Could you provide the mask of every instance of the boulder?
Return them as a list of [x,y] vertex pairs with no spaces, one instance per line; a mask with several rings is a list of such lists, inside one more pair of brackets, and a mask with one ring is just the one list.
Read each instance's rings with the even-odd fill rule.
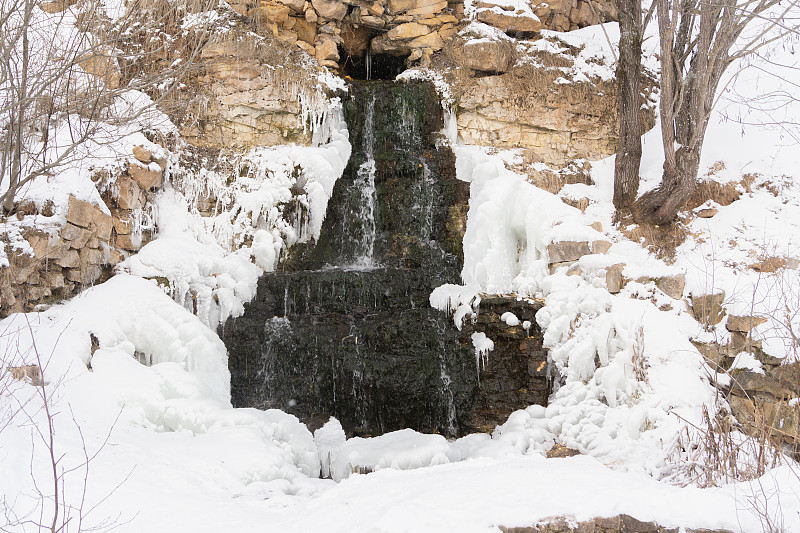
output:
[[401,24],[389,30],[386,36],[388,40],[398,40],[411,39],[427,35],[431,33],[431,30],[428,26],[414,22],[408,22],[410,23]]
[[[116,184],[117,192],[116,198],[118,206],[122,209],[134,210],[142,208],[145,203],[145,198],[144,193],[137,183],[132,179],[121,175],[117,180]],[[111,218],[109,215],[109,222],[111,222]]]
[[108,241],[111,235],[111,230],[113,225],[111,216],[90,203],[78,199],[70,195],[68,202],[68,208],[66,217],[67,221],[77,226],[90,229],[101,240]]
[[269,22],[274,22],[278,24],[282,24],[286,23],[292,10],[290,8],[281,4],[272,4],[261,2],[257,11],[259,15]]
[[549,263],[558,263],[574,261],[578,260],[582,256],[590,254],[590,247],[588,242],[564,241],[554,242],[547,246],[547,251],[549,259]]
[[471,69],[483,72],[505,73],[511,65],[514,59],[513,48],[508,44],[504,42],[492,40],[472,40],[464,44],[463,50],[465,61],[465,66]]
[[707,326],[715,325],[721,322],[725,314],[722,304],[725,298],[725,292],[723,291],[718,293],[701,295],[691,295],[691,307],[692,313],[697,321]]
[[155,188],[159,188],[162,184],[163,173],[160,167],[157,163],[153,162],[146,165],[142,165],[136,162],[129,161],[128,172],[132,179],[145,191]]
[[277,0],[282,4],[288,7],[297,13],[303,13],[304,8],[305,6],[306,0]]
[[484,23],[493,26],[505,32],[532,32],[541,30],[544,26],[538,18],[525,15],[517,15],[512,12],[504,11],[497,9],[485,9],[478,10],[476,19]]
[[334,38],[326,34],[320,34],[315,44],[315,55],[319,61],[331,61],[335,62],[339,60],[338,46]]
[[293,29],[297,35],[299,40],[312,45],[314,44],[316,37],[317,30],[316,19],[313,22],[308,19],[298,19]]
[[152,160],[152,152],[146,149],[142,145],[138,145],[133,147],[132,152],[133,156],[139,161],[146,164]]
[[318,14],[320,16],[329,19],[338,20],[342,20],[347,13],[348,8],[346,3],[335,0],[311,0],[312,5]]
[[656,286],[663,292],[672,298],[676,299],[680,299],[683,297],[683,293],[685,286],[685,275],[683,273],[675,275],[659,277],[655,279]]
[[610,266],[606,268],[606,285],[609,292],[615,294],[621,291],[625,284],[625,280],[622,273],[625,267],[625,263],[618,263]]
[[63,239],[69,242],[71,248],[80,249],[87,243],[92,236],[92,232],[88,229],[77,226],[68,222],[67,223],[62,231],[61,235]]
[[758,316],[740,315],[742,316],[734,315],[728,315],[726,326],[727,331],[736,332],[748,333],[755,327],[766,322],[767,318]]
[[604,240],[596,240],[592,242],[592,253],[597,254],[606,254],[612,246],[611,242]]

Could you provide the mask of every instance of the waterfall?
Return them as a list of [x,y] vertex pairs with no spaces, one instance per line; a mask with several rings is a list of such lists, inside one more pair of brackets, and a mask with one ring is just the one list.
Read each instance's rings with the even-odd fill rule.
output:
[[456,179],[454,153],[436,140],[443,126],[442,108],[432,83],[353,82],[344,107],[353,153],[341,178],[336,182],[317,243],[291,248],[279,270],[259,278],[258,292],[241,317],[225,326],[224,335],[232,378],[232,402],[238,406],[276,406],[298,416],[313,428],[335,415],[349,435],[372,435],[408,427],[454,437],[472,427],[469,411],[477,395],[473,348],[461,339],[450,318],[429,306],[430,291],[441,284],[458,282],[461,265],[461,236],[452,232],[451,212],[465,212],[469,185]]
[[374,157],[374,127],[375,93],[370,93],[365,109],[363,132],[363,152],[366,159],[359,167],[354,185],[360,192],[360,201],[354,214],[356,218],[354,225],[356,230],[360,235],[355,244],[355,258],[352,266],[356,268],[371,268],[375,266],[374,255],[374,250],[376,234],[375,211],[376,203],[376,192],[375,183],[376,165]]

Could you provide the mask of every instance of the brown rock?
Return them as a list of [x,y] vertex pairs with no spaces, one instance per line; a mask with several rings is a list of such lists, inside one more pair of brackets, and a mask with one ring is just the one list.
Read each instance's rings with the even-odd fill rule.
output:
[[117,179],[117,204],[122,209],[134,210],[143,207],[145,202],[144,194],[142,190],[136,182],[129,178],[123,176]]
[[116,245],[120,248],[130,251],[137,251],[141,246],[141,238],[137,236],[130,234],[118,234],[116,240]]
[[444,46],[444,42],[437,32],[431,32],[430,34],[413,39],[408,44],[409,47],[419,49],[423,49],[431,51],[436,51],[441,50]]
[[625,284],[625,280],[622,274],[625,267],[625,263],[618,263],[610,266],[606,268],[606,285],[609,292],[615,294],[621,291]]
[[80,264],[80,258],[79,254],[77,250],[70,249],[55,260],[56,264],[64,268],[77,268]]
[[338,20],[342,20],[347,13],[347,4],[336,0],[311,0],[313,7],[320,16],[329,19]]
[[697,321],[707,326],[718,324],[723,318],[725,314],[722,304],[725,298],[725,293],[723,291],[719,293],[702,295],[691,295],[691,303],[692,313]]
[[295,12],[298,13],[302,13],[304,9],[305,5],[305,0],[277,0],[281,3],[287,6]]
[[320,33],[315,44],[315,56],[321,61],[331,61],[336,62],[339,58],[338,47],[336,41],[328,35]]
[[105,213],[95,206],[87,202],[82,201],[70,195],[68,202],[67,221],[77,226],[89,229],[102,240],[106,241],[110,238],[112,226],[112,221],[111,216]]
[[749,397],[756,393],[768,394],[777,399],[785,398],[788,399],[798,396],[792,389],[771,376],[745,370],[736,370],[730,373],[732,378],[731,391],[733,395]]
[[291,12],[290,8],[281,4],[269,4],[261,2],[257,10],[258,14],[269,22],[280,24],[286,23]]
[[512,13],[507,14],[491,10],[478,10],[476,18],[480,21],[500,29],[505,32],[514,32],[518,31],[525,32],[532,32],[541,30],[543,26],[541,22],[537,19],[525,16],[519,16]]
[[513,54],[513,48],[505,42],[497,41],[471,41],[466,43],[463,48],[466,67],[483,72],[505,73],[510,67],[514,59]]
[[133,147],[132,152],[134,157],[139,161],[143,163],[149,163],[152,159],[152,152],[139,145]]
[[305,19],[298,19],[293,30],[297,33],[299,40],[312,45],[315,43],[317,27],[316,22]]
[[59,270],[55,269],[51,269],[44,274],[45,278],[45,284],[52,289],[57,289],[65,287],[65,278],[63,273]]
[[103,253],[99,249],[89,248],[82,248],[79,253],[82,267],[86,265],[100,265],[104,263]]
[[685,275],[681,273],[671,276],[664,276],[656,278],[655,283],[660,290],[672,298],[676,299],[680,299],[683,297],[683,293],[685,286]]
[[583,256],[591,253],[589,242],[563,241],[551,243],[547,246],[547,250],[549,259],[549,263],[556,263],[574,261]]
[[718,209],[714,208],[706,208],[700,210],[696,213],[698,217],[703,218],[710,218],[717,214],[718,213]]
[[427,35],[431,33],[431,30],[428,26],[414,22],[408,22],[410,23],[401,24],[391,29],[386,35],[387,39],[392,40],[398,40],[411,39]]
[[603,232],[603,227],[601,222],[597,221],[596,221],[589,225],[589,226],[597,231],[601,233]]
[[125,215],[120,213],[115,215],[112,217],[114,229],[118,235],[126,235],[131,233],[132,227],[132,220],[130,219],[130,215]]
[[766,322],[768,318],[757,316],[752,316],[744,315],[740,316],[734,315],[729,315],[726,324],[726,330],[733,332],[737,332],[748,333],[755,327]]
[[423,4],[408,10],[406,14],[413,16],[429,16],[443,11],[448,5],[447,0],[428,0],[421,2]]
[[69,241],[71,247],[77,249],[82,248],[92,236],[92,232],[88,229],[77,226],[68,222],[62,231],[62,238],[67,241]]
[[149,190],[154,188],[158,188],[162,185],[163,173],[159,165],[155,163],[151,163],[146,166],[129,160],[128,172],[132,179],[144,190]]
[[50,1],[46,1],[39,4],[40,9],[46,13],[53,14],[62,12],[73,5],[77,3],[77,0],[54,0]]
[[612,243],[608,241],[604,240],[597,240],[592,242],[592,253],[597,254],[606,254],[611,247]]
[[121,74],[115,57],[109,53],[104,54],[99,51],[89,53],[78,60],[78,64],[85,72],[102,80],[105,85],[109,88],[114,89],[118,88],[121,78]]

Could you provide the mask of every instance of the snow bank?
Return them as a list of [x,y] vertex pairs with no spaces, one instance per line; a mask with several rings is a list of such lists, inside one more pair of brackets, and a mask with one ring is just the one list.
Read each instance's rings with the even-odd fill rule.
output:
[[[293,416],[277,410],[231,409],[229,397],[230,378],[224,344],[200,320],[166,295],[155,283],[127,275],[119,275],[103,284],[87,290],[67,303],[37,314],[13,315],[0,322],[0,348],[4,365],[41,364],[55,424],[57,446],[65,452],[63,465],[78,465],[77,474],[70,474],[69,491],[76,490],[75,476],[82,476],[82,449],[104,448],[103,435],[110,432],[114,446],[105,449],[108,472],[119,473],[122,467],[113,463],[118,461],[130,468],[143,456],[156,465],[182,460],[169,455],[190,452],[191,460],[221,460],[215,477],[229,480],[226,485],[230,491],[254,490],[263,483],[280,492],[297,492],[319,473],[319,459],[311,432]],[[8,486],[15,486],[24,505],[38,505],[33,480],[47,479],[47,452],[38,438],[32,441],[20,417],[29,416],[47,427],[39,396],[33,386],[18,381],[0,396],[0,413],[22,405],[19,422],[0,430],[0,449],[21,449],[33,454],[33,466],[15,470],[0,485],[6,495]],[[99,487],[109,488],[104,482],[94,482]]]

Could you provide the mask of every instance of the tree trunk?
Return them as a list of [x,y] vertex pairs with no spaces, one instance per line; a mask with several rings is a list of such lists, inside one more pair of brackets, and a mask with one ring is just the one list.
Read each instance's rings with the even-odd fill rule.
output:
[[618,90],[618,108],[620,127],[615,163],[614,188],[613,202],[617,211],[631,207],[636,199],[639,185],[639,169],[642,153],[640,118],[641,106],[641,85],[640,81],[641,63],[641,45],[642,21],[640,0],[619,0],[620,54],[617,70]]
[[700,161],[700,149],[691,150],[682,146],[675,154],[676,165],[672,166],[665,162],[662,181],[659,187],[643,195],[636,204],[634,211],[637,222],[643,222],[658,225],[668,224],[675,219],[679,210],[694,191],[696,186],[696,178]]

